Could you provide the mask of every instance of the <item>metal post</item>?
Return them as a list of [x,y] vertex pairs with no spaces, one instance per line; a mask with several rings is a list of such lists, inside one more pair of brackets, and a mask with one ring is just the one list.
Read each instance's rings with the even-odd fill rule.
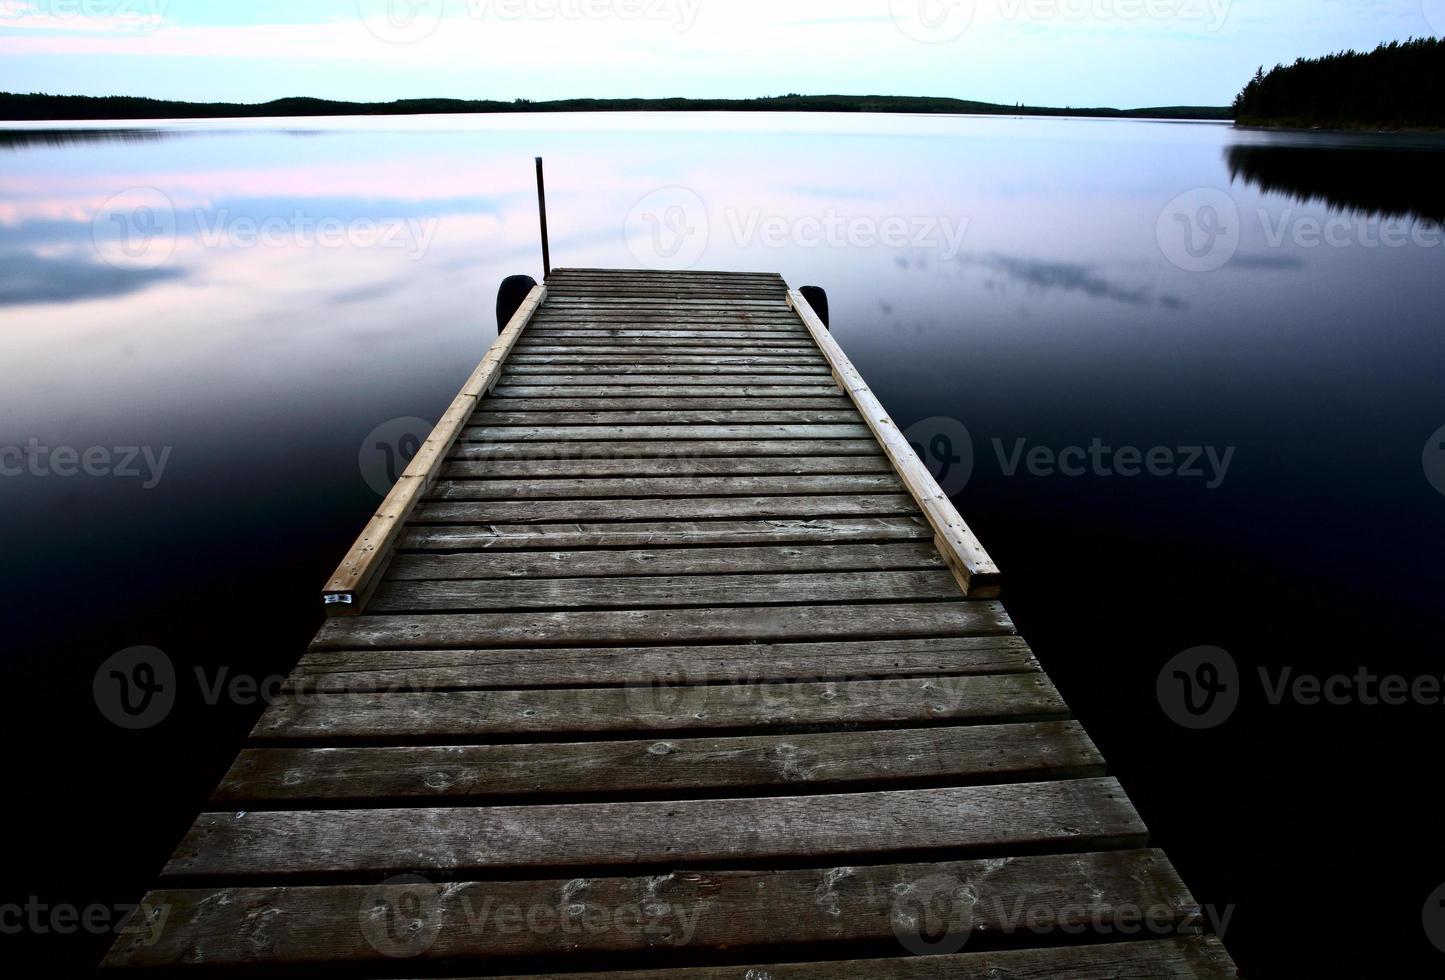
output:
[[547,217],[543,163],[543,157],[536,157],[537,180],[543,261],[544,280],[550,276],[551,269]]

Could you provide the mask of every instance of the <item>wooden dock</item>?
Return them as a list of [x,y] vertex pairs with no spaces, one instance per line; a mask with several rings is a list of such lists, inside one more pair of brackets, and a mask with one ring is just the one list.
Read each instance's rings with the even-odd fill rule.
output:
[[107,969],[277,976],[462,977],[513,975],[720,980],[859,978],[1234,978],[1235,967],[1125,795],[998,603],[999,571],[808,304],[776,275],[558,270],[519,309],[326,587],[329,618],[231,769],[106,960]]

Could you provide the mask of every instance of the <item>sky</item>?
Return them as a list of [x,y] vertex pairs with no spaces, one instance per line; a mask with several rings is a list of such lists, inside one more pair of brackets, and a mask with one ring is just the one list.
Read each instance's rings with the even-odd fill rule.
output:
[[946,96],[1012,104],[1091,106],[1225,105],[1258,67],[1407,37],[1445,34],[1445,0],[0,0],[0,90],[85,95],[131,95],[203,101],[259,102],[292,95],[379,102],[398,98],[751,97],[794,92]]

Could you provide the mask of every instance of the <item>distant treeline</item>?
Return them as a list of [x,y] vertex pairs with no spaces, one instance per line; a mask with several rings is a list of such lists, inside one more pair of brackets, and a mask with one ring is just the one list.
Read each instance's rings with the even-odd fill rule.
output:
[[947,98],[825,95],[817,96],[791,95],[751,99],[576,99],[545,101],[508,101],[440,99],[414,99],[383,103],[352,103],[309,98],[287,98],[260,104],[195,103],[126,97],[93,97],[0,93],[0,120],[116,120],[125,119],[385,115],[467,113],[643,111],[774,111],[1013,115],[1195,119],[1230,119],[1229,108],[1182,106],[1133,109],[1011,106]]
[[1414,39],[1382,45],[1369,53],[1348,51],[1312,60],[1300,59],[1290,66],[1278,66],[1267,74],[1260,70],[1233,103],[1236,120],[1241,125],[1301,127],[1396,129],[1445,127],[1445,42],[1435,39]]

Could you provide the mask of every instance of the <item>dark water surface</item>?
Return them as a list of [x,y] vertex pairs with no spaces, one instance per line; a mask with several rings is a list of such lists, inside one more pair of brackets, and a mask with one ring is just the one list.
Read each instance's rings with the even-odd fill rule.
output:
[[[1006,572],[1010,610],[1200,901],[1215,908],[1245,976],[1376,976],[1386,947],[1394,976],[1438,976],[1445,957],[1427,942],[1421,911],[1445,877],[1438,808],[1442,705],[1272,704],[1258,673],[1442,676],[1445,515],[1445,269],[1438,147],[1329,136],[1269,136],[1212,124],[979,118],[555,115],[542,117],[200,122],[110,131],[38,129],[0,133],[0,460],[0,517],[8,856],[1,903],[114,907],[138,899],[210,793],[261,707],[245,697],[207,695],[216,680],[284,674],[319,623],[318,589],[376,504],[388,470],[375,431],[395,419],[436,419],[496,333],[489,308],[504,275],[539,272],[531,157],[547,156],[553,253],[558,265],[769,270],[829,289],[835,334],[898,420],[935,457],[965,514]],[[139,644],[164,649],[180,674],[177,705],[158,726],[133,732],[107,722],[91,693],[96,670],[114,653]],[[1172,657],[1203,644],[1227,650],[1241,673],[1239,710],[1202,732],[1175,723],[1155,684]],[[61,932],[45,911],[3,945],[59,967],[94,963],[109,938]]]

